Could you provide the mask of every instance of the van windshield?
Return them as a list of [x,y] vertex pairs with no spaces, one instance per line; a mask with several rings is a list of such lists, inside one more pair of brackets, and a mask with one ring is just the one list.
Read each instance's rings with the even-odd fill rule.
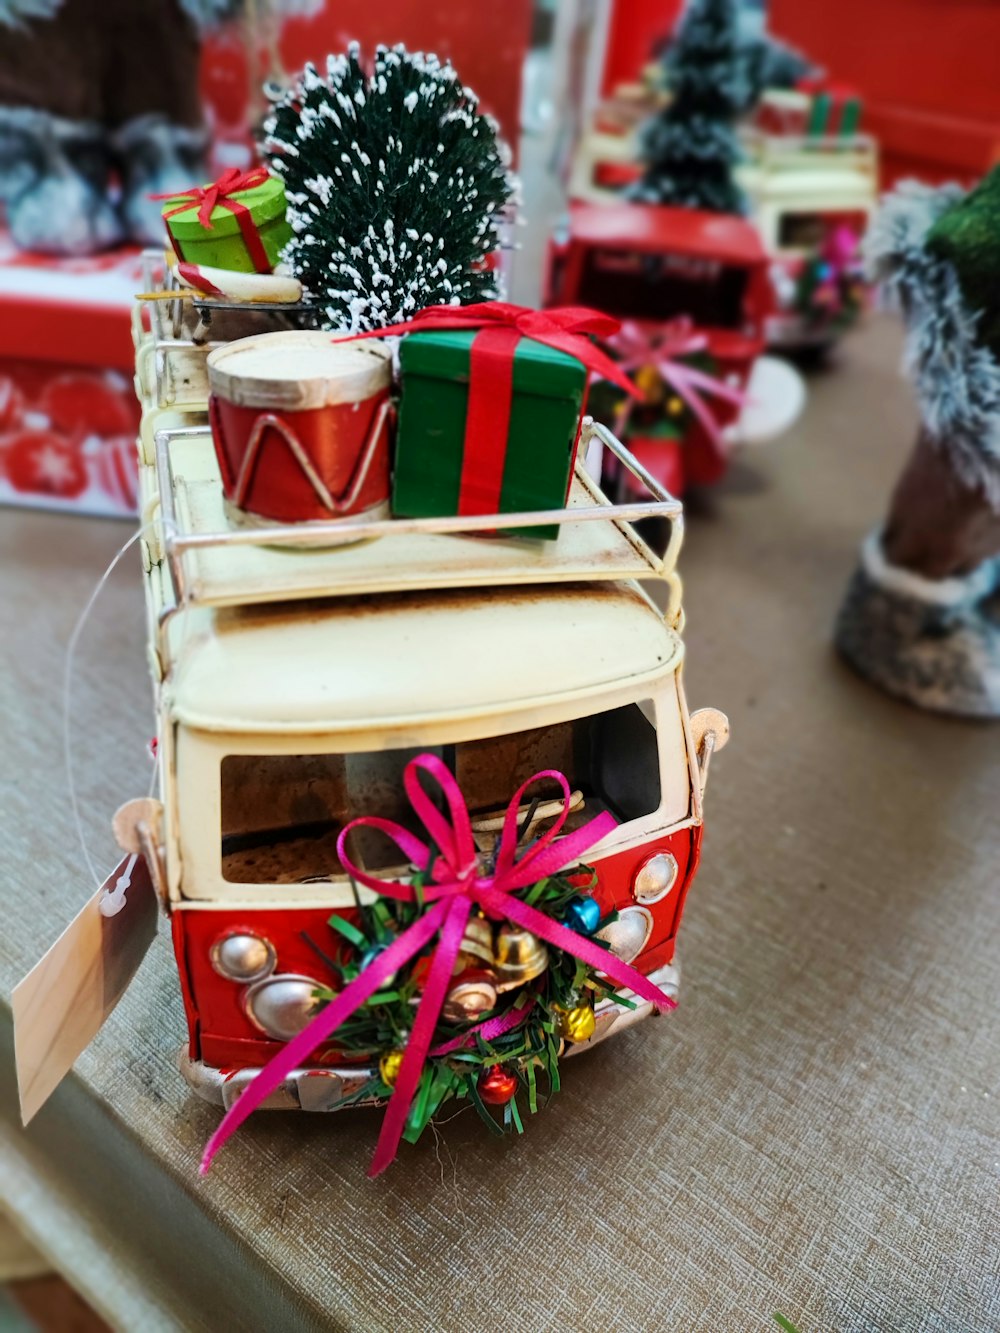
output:
[[[342,826],[364,814],[393,820],[422,836],[405,795],[402,780],[405,764],[419,753],[433,752],[455,773],[470,810],[477,842],[487,852],[498,835],[506,805],[519,785],[537,771],[551,767],[567,775],[573,795],[566,832],[606,810],[625,823],[655,812],[660,806],[659,760],[652,702],[647,701],[557,724],[459,744],[379,751],[301,755],[227,755],[221,762],[221,861],[224,880],[237,883],[293,883],[343,876],[335,844]],[[399,861],[391,842],[367,829],[352,832],[351,852],[356,863],[370,870],[386,870]],[[539,796],[532,829],[537,833],[547,826],[558,809],[559,787],[551,780],[530,790],[528,802]]]

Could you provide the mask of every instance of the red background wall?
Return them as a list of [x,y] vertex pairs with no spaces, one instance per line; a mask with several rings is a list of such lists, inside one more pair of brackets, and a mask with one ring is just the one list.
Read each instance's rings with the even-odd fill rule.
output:
[[517,143],[522,65],[530,38],[531,0],[504,0],[500,3],[457,3],[451,0],[328,0],[324,13],[311,19],[288,19],[283,30],[281,46],[287,69],[298,69],[308,58],[320,63],[330,51],[342,51],[352,39],[360,41],[363,51],[371,53],[376,44],[392,45],[401,42],[411,50],[424,50],[451,57],[462,81],[479,95],[485,107],[497,117],[512,145]]
[[917,174],[932,180],[977,177],[1000,158],[1000,3],[993,0],[825,0],[769,0],[769,28],[801,48],[827,69],[831,79],[852,85],[865,99],[865,126],[881,140],[886,183],[903,174]]
[[670,34],[683,7],[683,0],[614,0],[609,22],[607,51],[604,69],[603,90],[606,95],[619,83],[634,81],[650,58],[654,47]]
[[[519,135],[522,68],[530,40],[532,0],[504,0],[500,3],[463,0],[327,0],[323,10],[312,17],[284,19],[278,45],[283,68],[292,75],[310,60],[322,69],[328,52],[343,52],[352,40],[360,42],[363,56],[371,57],[377,44],[405,44],[410,50],[432,52],[451,59],[463,83],[479,95],[483,108],[495,115],[515,152]],[[203,58],[202,81],[205,96],[227,126],[239,126],[244,118],[249,78],[245,48],[237,30],[230,28],[207,42]]]

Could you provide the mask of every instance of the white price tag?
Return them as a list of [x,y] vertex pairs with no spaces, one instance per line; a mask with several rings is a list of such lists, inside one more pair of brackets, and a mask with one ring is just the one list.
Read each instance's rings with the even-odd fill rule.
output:
[[[23,1124],[31,1120],[102,1026],[126,990],[156,934],[158,903],[144,857],[126,856],[44,956],[15,988],[12,997],[16,1066]],[[108,915],[107,903],[118,908]],[[127,875],[128,885],[118,884]]]

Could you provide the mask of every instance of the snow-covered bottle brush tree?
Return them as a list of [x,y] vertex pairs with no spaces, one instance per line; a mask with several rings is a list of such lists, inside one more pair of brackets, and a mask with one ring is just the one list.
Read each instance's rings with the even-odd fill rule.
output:
[[739,214],[745,211],[745,200],[732,171],[743,156],[734,123],[748,105],[752,95],[746,51],[740,37],[737,0],[692,0],[664,61],[671,102],[644,127],[640,141],[644,173],[629,195],[639,202]]
[[284,180],[293,235],[283,258],[303,284],[306,299],[318,307],[324,327],[351,332],[373,330],[405,320],[429,304],[469,304],[498,296],[497,274],[489,259],[497,249],[501,222],[516,189],[495,122],[479,110],[477,97],[460,82],[452,66],[432,55],[378,47],[370,74],[364,70],[357,45],[344,54],[328,57],[325,75],[309,64],[287,89],[271,91],[272,109],[265,122],[264,151],[270,166]]

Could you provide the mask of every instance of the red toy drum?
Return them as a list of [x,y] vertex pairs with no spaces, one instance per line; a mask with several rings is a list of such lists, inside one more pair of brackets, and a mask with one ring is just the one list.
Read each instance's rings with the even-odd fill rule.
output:
[[388,349],[378,339],[338,344],[329,332],[283,331],[242,339],[214,350],[208,357],[211,426],[228,508],[238,520],[274,522],[326,521],[339,518],[359,520],[387,516],[390,491],[391,359]]

